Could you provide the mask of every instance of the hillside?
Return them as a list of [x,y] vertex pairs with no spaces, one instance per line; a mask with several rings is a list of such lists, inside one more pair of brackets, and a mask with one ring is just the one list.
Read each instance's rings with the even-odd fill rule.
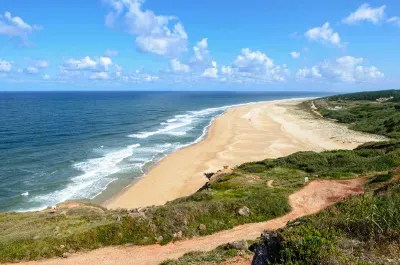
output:
[[[349,124],[350,129],[370,133],[383,135],[395,139],[400,139],[400,90],[389,90],[387,91],[364,92],[334,96],[318,99],[313,101],[317,110],[323,117],[335,120],[339,122]],[[309,106],[311,102],[307,103],[303,103]]]

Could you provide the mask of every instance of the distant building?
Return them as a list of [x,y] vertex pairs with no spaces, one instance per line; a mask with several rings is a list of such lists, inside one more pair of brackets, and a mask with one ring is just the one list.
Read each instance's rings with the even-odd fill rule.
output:
[[375,100],[378,102],[383,102],[393,99],[393,96],[392,96],[388,98],[379,98]]

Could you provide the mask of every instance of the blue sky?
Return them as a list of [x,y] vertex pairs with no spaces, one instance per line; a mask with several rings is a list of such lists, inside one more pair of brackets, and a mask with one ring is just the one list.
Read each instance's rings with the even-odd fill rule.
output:
[[292,90],[347,91],[400,88],[400,1],[394,0],[365,2],[353,0],[331,1],[318,1],[314,0],[292,1],[249,0],[245,1],[177,0],[43,0],[39,1],[21,0],[1,0],[0,12],[0,90],[246,90]]

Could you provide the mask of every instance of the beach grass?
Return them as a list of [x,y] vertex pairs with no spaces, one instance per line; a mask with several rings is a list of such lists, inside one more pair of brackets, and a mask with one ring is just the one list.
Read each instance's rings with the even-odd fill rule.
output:
[[[303,186],[304,178],[315,179],[342,179],[363,176],[372,177],[382,175],[372,185],[376,185],[400,164],[400,143],[390,142],[388,143],[368,144],[354,150],[342,151],[329,151],[320,153],[310,152],[300,152],[280,159],[267,159],[263,161],[243,164],[230,173],[220,174],[211,178],[210,187],[193,195],[170,202],[163,206],[129,210],[108,210],[99,206],[83,204],[69,209],[68,204],[60,205],[55,214],[48,211],[29,213],[0,213],[0,262],[15,262],[23,260],[35,260],[57,256],[76,251],[96,249],[105,246],[130,244],[131,245],[165,244],[174,240],[210,234],[242,224],[266,221],[281,216],[291,210],[287,199],[289,195]],[[238,214],[238,209],[248,207],[249,214]],[[273,179],[273,189],[266,184]]]

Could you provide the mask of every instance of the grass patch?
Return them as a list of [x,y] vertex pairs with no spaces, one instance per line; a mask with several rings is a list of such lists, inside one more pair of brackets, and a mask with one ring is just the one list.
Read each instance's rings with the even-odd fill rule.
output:
[[253,254],[252,252],[245,250],[238,250],[230,248],[226,245],[219,247],[213,251],[205,252],[191,252],[186,254],[182,257],[176,260],[168,260],[161,263],[160,265],[186,265],[207,264],[218,264],[223,262],[227,260],[238,256],[247,257]]

